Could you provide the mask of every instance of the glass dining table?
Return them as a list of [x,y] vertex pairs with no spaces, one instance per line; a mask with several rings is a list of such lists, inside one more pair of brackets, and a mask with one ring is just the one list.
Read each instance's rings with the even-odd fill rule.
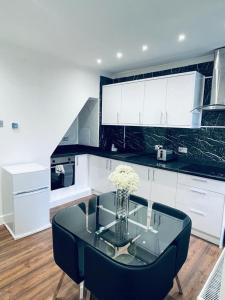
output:
[[80,244],[84,246],[87,244],[97,249],[114,260],[127,265],[138,266],[153,263],[173,242],[186,225],[186,219],[182,220],[152,208],[152,203],[133,195],[130,196],[129,205],[129,214],[127,219],[117,219],[116,214],[116,192],[111,192],[92,197],[86,201],[73,206],[62,209],[54,217],[57,224],[75,236]]

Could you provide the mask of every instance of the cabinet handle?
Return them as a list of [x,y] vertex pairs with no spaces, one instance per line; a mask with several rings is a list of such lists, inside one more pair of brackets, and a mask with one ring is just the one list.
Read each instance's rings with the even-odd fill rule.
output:
[[208,193],[205,191],[193,188],[190,188],[190,192],[191,191],[195,193],[202,194],[200,195],[205,195]]
[[196,181],[203,182],[207,183],[208,182],[207,179],[202,178],[192,177],[192,180]]
[[161,112],[160,117],[160,124],[162,124],[163,114],[162,110]]
[[166,124],[168,124],[168,112],[166,112]]
[[153,181],[155,181],[155,170],[153,170]]
[[117,112],[117,123],[119,123],[119,112]]
[[150,179],[150,169],[148,167],[148,182]]
[[106,170],[108,170],[108,159],[106,159]]
[[77,167],[79,163],[78,156],[76,156],[76,165]]
[[190,209],[190,211],[194,213],[202,216],[206,216],[204,212],[194,209]]
[[112,169],[112,161],[110,159],[110,172]]

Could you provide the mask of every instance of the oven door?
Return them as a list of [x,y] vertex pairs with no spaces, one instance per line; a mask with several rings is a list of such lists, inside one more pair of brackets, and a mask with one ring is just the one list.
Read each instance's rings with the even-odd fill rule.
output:
[[[71,186],[75,184],[75,163],[73,162],[69,162],[71,163],[62,163],[58,165],[57,164],[51,166],[51,190],[61,189],[62,188]],[[60,172],[59,173],[59,168],[62,171]],[[57,167],[60,166],[60,168]]]

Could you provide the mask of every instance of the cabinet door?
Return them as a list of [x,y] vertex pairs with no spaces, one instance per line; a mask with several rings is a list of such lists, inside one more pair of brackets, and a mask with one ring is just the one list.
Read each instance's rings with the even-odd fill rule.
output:
[[160,203],[173,207],[175,207],[176,190],[177,184],[177,173],[173,172],[156,169],[153,169],[152,189],[151,190],[151,201]]
[[143,101],[144,99],[144,82],[133,82],[131,83],[127,83],[122,85],[122,98],[121,113],[119,116],[119,122],[122,124],[141,124],[142,122]]
[[137,191],[133,193],[135,194],[134,195],[145,198],[145,199],[150,200],[151,185],[152,175],[152,169],[144,166],[133,164],[121,161],[113,160],[111,160],[111,171],[115,171],[113,170],[119,165],[127,165],[133,168],[136,173],[138,174],[140,181],[140,183]]
[[97,192],[101,192],[102,193],[111,191],[110,184],[108,177],[110,172],[109,170],[110,160],[106,158],[99,157],[90,155],[89,158],[89,184],[91,188]]
[[103,86],[102,105],[102,124],[118,124],[119,120],[119,113],[121,109],[121,92],[122,86],[120,85],[106,85],[108,86]]
[[191,126],[192,122],[192,114],[191,110],[193,109],[194,98],[195,84],[195,74],[191,74],[187,75],[182,75],[168,78],[167,85],[166,108],[166,122],[167,126],[176,127],[182,126],[187,127]]
[[224,195],[217,193],[194,187],[187,186],[179,184],[181,185],[178,185],[176,201],[176,207],[186,213],[191,217],[192,221],[192,225],[193,229],[195,229],[218,238],[221,236],[222,228],[223,217],[224,207]]
[[75,158],[75,186],[79,188],[87,188],[88,186],[88,156],[86,155],[77,155]]
[[156,79],[154,80],[150,80],[145,82],[145,93],[144,97],[143,114],[143,124],[146,125],[154,125],[159,126],[164,124],[165,120],[165,109],[166,93],[167,79]]
[[152,173],[152,169],[144,166],[132,164],[127,164],[132,167],[138,175],[140,180],[139,186],[138,189],[134,194],[145,199],[149,201],[150,199],[151,187]]

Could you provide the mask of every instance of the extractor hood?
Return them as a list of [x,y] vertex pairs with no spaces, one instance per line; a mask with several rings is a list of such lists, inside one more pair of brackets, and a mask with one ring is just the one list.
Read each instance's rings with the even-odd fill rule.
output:
[[225,47],[215,50],[214,66],[212,84],[211,97],[210,104],[199,107],[199,109],[206,110],[225,110]]

